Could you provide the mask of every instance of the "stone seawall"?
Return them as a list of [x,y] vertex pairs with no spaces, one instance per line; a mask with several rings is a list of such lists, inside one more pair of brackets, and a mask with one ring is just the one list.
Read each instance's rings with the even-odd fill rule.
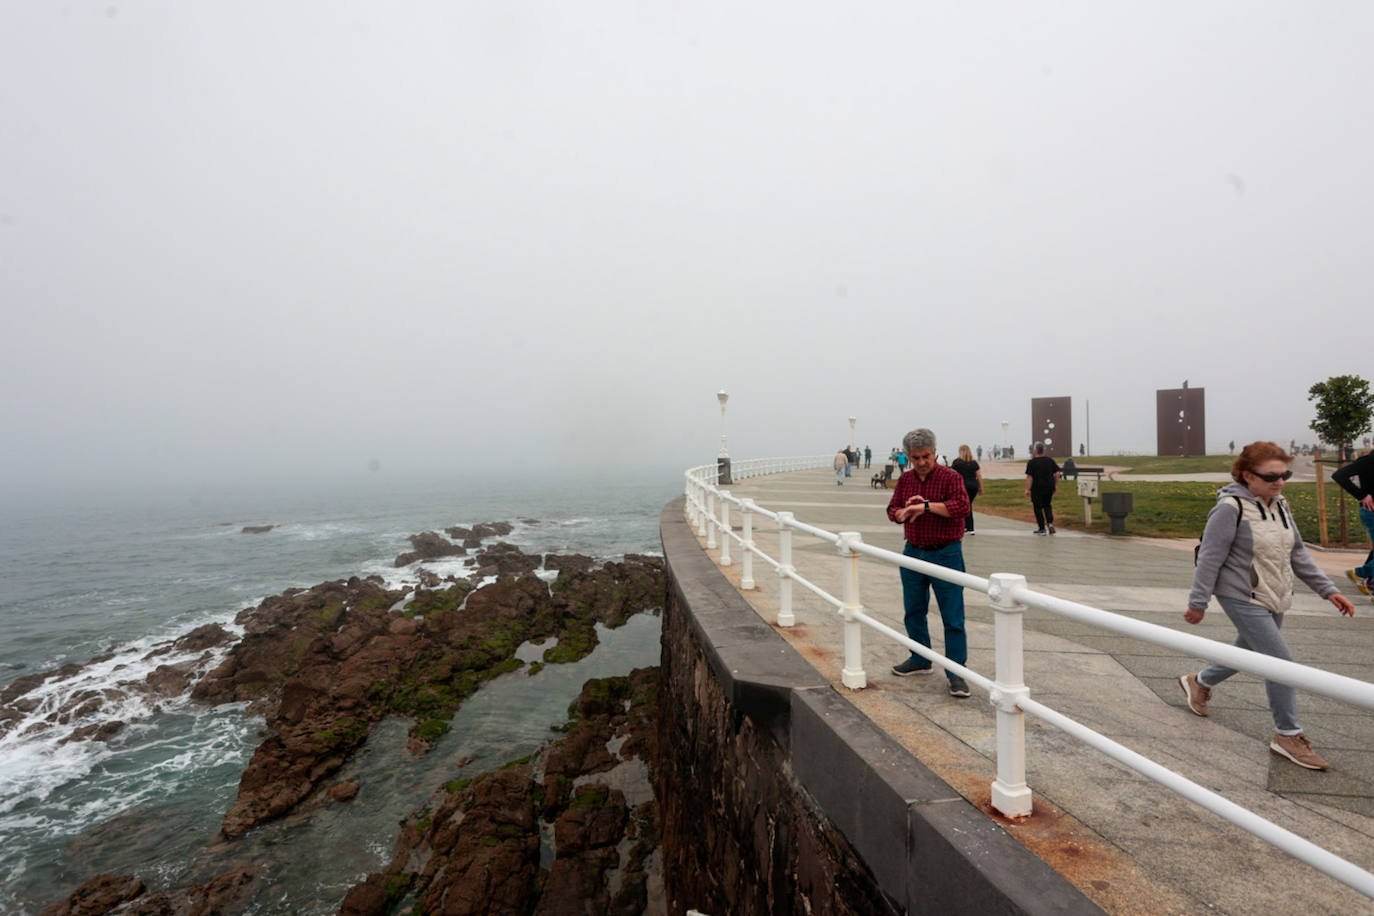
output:
[[1101,913],[1094,904],[957,793],[851,705],[755,613],[701,549],[677,499],[664,508],[660,522],[668,580],[664,611],[659,723],[662,759],[657,788],[662,812],[665,883],[670,913],[694,909],[709,914],[1044,913]]

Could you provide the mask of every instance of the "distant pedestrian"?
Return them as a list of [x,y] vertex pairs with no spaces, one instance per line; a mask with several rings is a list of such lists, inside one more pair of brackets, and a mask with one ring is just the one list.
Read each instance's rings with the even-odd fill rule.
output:
[[[1184,618],[1190,624],[1200,623],[1213,595],[1237,630],[1236,646],[1290,661],[1293,656],[1281,632],[1284,615],[1291,606],[1295,576],[1336,607],[1342,615],[1354,616],[1354,607],[1310,558],[1282,492],[1293,458],[1275,443],[1260,441],[1245,446],[1233,464],[1231,474],[1236,482],[1220,489],[1216,505],[1209,511]],[[1314,751],[1298,722],[1295,688],[1276,681],[1264,682],[1275,729],[1269,747],[1271,752],[1308,769],[1327,770],[1330,764]],[[1178,678],[1190,711],[1205,718],[1212,689],[1237,671],[1215,663],[1201,671]]]
[[973,458],[973,454],[968,446],[964,444],[959,447],[958,456],[950,466],[954,470],[959,473],[963,480],[970,505],[970,513],[964,517],[965,534],[974,535],[974,518],[971,509],[974,500],[982,488],[982,476],[979,462]]
[[[1372,540],[1374,540],[1374,451],[1338,469],[1332,475],[1332,479],[1358,501],[1358,511],[1360,520]],[[1370,595],[1374,590],[1374,551],[1372,548],[1363,566],[1347,570],[1347,575],[1364,595]],[[1351,478],[1358,478],[1358,488]]]
[[872,452],[870,447],[866,445],[863,451],[864,459],[864,468],[867,469],[871,467],[871,458]]
[[981,461],[983,454],[983,448],[980,443],[976,449],[977,460]]
[[1235,443],[1232,439],[1228,444],[1228,453],[1234,454],[1235,448]]
[[848,476],[848,457],[845,449],[840,449],[836,454],[833,463],[837,485],[842,485],[846,476]]
[[[935,435],[928,428],[914,429],[905,436],[903,446],[911,459],[913,473],[902,476],[886,510],[890,521],[903,525],[905,539],[903,555],[961,572],[965,569],[962,552],[963,518],[970,510],[962,477],[955,471],[936,464]],[[904,567],[898,568],[903,591],[904,625],[909,638],[928,649],[931,645],[927,618],[930,593],[933,589],[944,626],[944,656],[962,666],[968,661],[962,586]],[[892,667],[893,673],[902,677],[932,672],[932,662],[912,652],[906,660]],[[947,687],[951,696],[964,699],[970,695],[967,683],[959,676],[947,670]]]
[[1027,463],[1025,470],[1025,497],[1031,499],[1037,525],[1036,535],[1055,534],[1052,500],[1062,472],[1055,461],[1046,455],[1044,443],[1036,443],[1033,456]]
[[1080,447],[1079,451],[1080,457],[1086,456],[1086,451],[1084,443],[1080,443]]
[[908,464],[908,456],[904,451],[898,450],[895,455],[895,459],[900,473],[904,473]]

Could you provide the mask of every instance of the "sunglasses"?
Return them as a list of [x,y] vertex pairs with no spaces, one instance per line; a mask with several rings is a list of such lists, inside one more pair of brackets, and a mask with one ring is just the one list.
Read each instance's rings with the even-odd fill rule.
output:
[[1251,472],[1252,476],[1256,477],[1266,482],[1271,483],[1289,480],[1293,475],[1293,471],[1287,470],[1281,473],[1263,474]]

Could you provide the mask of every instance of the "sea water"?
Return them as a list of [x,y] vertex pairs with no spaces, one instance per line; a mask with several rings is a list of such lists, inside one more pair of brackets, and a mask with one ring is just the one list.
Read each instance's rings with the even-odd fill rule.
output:
[[[602,558],[659,551],[657,517],[681,485],[669,474],[630,482],[550,477],[497,484],[486,474],[464,480],[391,480],[379,475],[341,484],[206,490],[187,494],[119,494],[98,504],[52,503],[13,507],[0,534],[0,687],[20,676],[76,663],[82,672],[28,695],[41,705],[0,741],[0,913],[34,913],[100,872],[137,873],[154,889],[201,882],[241,861],[257,862],[266,884],[256,910],[333,913],[347,887],[389,861],[398,821],[439,785],[531,751],[550,738],[584,679],[623,673],[658,661],[658,619],[644,614],[619,631],[601,630],[602,646],[577,665],[547,667],[534,677],[517,670],[486,685],[456,716],[451,731],[424,757],[410,758],[404,749],[405,721],[383,722],[348,768],[365,783],[359,802],[268,825],[231,844],[216,839],[219,822],[236,795],[239,775],[261,737],[262,720],[237,705],[207,707],[187,699],[115,698],[109,689],[179,660],[176,654],[144,659],[149,650],[206,623],[217,623],[235,632],[234,615],[285,589],[356,575],[382,575],[392,587],[414,582],[415,569],[393,566],[412,533],[488,521],[509,521],[515,529],[504,539],[531,553],[580,553]],[[35,724],[81,689],[107,698],[95,718],[126,723],[110,742],[62,740],[91,718],[38,729]],[[441,575],[468,573],[471,562],[458,557],[429,566]],[[274,525],[266,534],[243,534],[247,525]]]

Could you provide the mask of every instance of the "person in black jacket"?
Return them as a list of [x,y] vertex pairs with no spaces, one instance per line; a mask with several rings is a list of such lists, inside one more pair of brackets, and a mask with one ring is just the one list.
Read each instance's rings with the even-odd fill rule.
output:
[[1034,455],[1027,463],[1025,471],[1026,479],[1025,496],[1031,500],[1037,524],[1036,535],[1055,534],[1052,500],[1062,471],[1056,462],[1045,454],[1045,447],[1043,443],[1035,443],[1033,447]]
[[[1374,540],[1374,452],[1370,452],[1334,472],[1331,479],[1358,500],[1360,520],[1372,540]],[[1363,566],[1347,570],[1347,575],[1364,595],[1370,595],[1374,590],[1374,549],[1371,550]],[[1357,486],[1352,478],[1359,479]]]

